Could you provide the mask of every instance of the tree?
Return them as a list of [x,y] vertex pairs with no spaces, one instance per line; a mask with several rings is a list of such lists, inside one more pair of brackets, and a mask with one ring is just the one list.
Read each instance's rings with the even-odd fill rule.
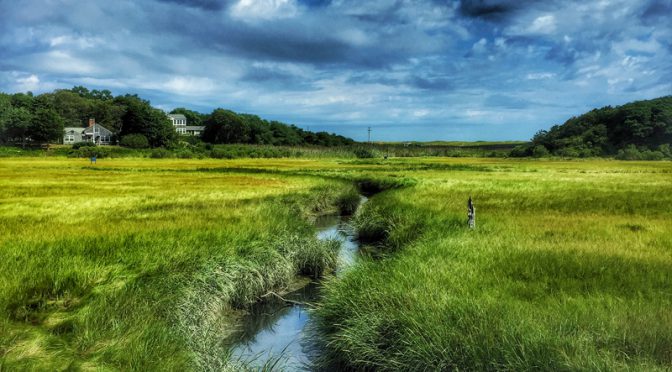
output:
[[149,147],[149,143],[147,139],[144,135],[140,134],[129,134],[122,137],[120,141],[120,145],[123,146],[133,148],[145,148]]
[[241,119],[238,115],[231,111],[219,108],[213,111],[205,121],[205,127],[203,135],[204,141],[214,143],[247,143],[250,137],[249,128]]
[[11,101],[11,96],[0,92],[0,142],[4,142],[6,140],[5,131],[5,127],[6,121],[12,108]]
[[63,120],[61,116],[52,109],[41,108],[36,112],[31,121],[28,130],[31,140],[39,142],[49,142],[56,141],[63,137]]
[[29,130],[32,120],[32,115],[28,109],[22,107],[16,108],[14,107],[7,111],[4,123],[4,138],[8,141],[20,142],[24,146],[29,137]]
[[157,147],[170,145],[176,139],[176,134],[168,117],[160,110],[153,108],[148,101],[140,99],[137,95],[127,95],[115,97],[115,103],[125,107],[125,111],[121,118],[122,123],[121,128],[120,135],[137,134],[141,134],[145,136],[152,147]]

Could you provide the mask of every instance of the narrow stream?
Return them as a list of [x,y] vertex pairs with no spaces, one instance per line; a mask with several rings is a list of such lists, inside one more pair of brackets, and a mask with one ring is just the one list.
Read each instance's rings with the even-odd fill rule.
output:
[[[250,367],[260,368],[267,364],[272,364],[277,360],[276,368],[283,370],[308,371],[311,365],[311,359],[319,353],[310,340],[312,328],[311,316],[306,305],[300,304],[289,305],[278,298],[269,298],[268,300],[254,305],[242,321],[241,330],[235,337],[232,352],[232,359],[246,362]],[[360,245],[355,238],[355,233],[349,223],[350,216],[327,215],[316,219],[317,239],[337,239],[341,241],[339,253],[339,266],[336,270],[336,276],[355,262]],[[313,282],[282,297],[286,299],[302,303],[314,303],[319,299],[320,293],[319,283]],[[362,203],[367,200],[362,196]]]

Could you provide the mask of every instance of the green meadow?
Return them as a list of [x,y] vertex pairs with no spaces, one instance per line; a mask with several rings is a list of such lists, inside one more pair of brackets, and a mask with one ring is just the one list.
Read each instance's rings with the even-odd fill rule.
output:
[[[95,166],[82,159],[58,157],[1,158],[0,164],[0,370],[237,370],[245,367],[230,359],[224,340],[246,308],[267,293],[295,287],[298,277],[322,277],[336,266],[336,243],[316,240],[312,220],[322,214],[351,211],[360,191],[377,192],[357,213],[352,223],[367,246],[365,257],[338,279],[324,278],[324,294],[316,310],[324,353],[319,361],[326,368],[356,370],[670,370],[672,358],[672,162],[518,160],[491,158],[420,158],[360,159],[346,158],[256,159],[100,159]],[[466,200],[472,196],[476,207],[476,229],[466,228]]]

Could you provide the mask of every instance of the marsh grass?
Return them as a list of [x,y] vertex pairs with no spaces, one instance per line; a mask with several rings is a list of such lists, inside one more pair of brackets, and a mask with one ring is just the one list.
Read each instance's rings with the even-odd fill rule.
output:
[[[379,242],[377,249],[387,252],[376,260],[365,260],[339,280],[327,282],[321,307],[317,311],[327,351],[320,362],[330,368],[366,370],[668,370],[672,362],[672,233],[672,220],[668,206],[672,201],[672,186],[665,177],[670,163],[633,166],[614,162],[514,162],[505,165],[493,162],[487,171],[462,167],[428,167],[425,172],[414,171],[410,174],[421,180],[416,186],[382,193],[371,199],[354,220],[361,238]],[[469,230],[466,225],[466,199],[473,195],[477,211],[477,230]]]
[[90,168],[70,159],[5,159],[0,165],[2,193],[0,209],[0,363],[8,369],[123,369],[138,370],[231,369],[223,339],[232,331],[238,312],[270,290],[283,290],[299,273],[317,277],[334,268],[337,257],[334,242],[317,241],[309,220],[317,214],[338,210],[337,201],[352,190],[351,183],[304,176],[235,173],[217,174],[194,171],[201,162],[158,160],[122,160],[102,162],[110,167]]
[[[316,243],[310,221],[318,214],[351,211],[357,189],[377,193],[353,219],[361,238],[375,242],[376,258],[362,260],[336,280],[327,282],[322,303],[317,312],[326,347],[322,364],[352,369],[403,370],[463,369],[470,370],[666,370],[672,363],[672,268],[671,163],[663,162],[573,161],[428,158],[422,159],[202,159],[106,159],[91,167],[83,159],[37,158],[3,158],[0,167],[0,364],[4,369],[54,370],[77,369],[116,370],[240,370],[223,342],[243,308],[271,289],[282,290],[299,273],[319,276],[335,263],[333,243]],[[466,229],[466,199],[473,196],[477,211],[477,229]]]

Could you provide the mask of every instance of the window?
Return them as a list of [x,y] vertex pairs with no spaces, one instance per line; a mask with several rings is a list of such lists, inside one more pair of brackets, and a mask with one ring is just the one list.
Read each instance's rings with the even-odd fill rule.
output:
[[64,143],[65,142],[74,142],[74,135],[66,135]]

